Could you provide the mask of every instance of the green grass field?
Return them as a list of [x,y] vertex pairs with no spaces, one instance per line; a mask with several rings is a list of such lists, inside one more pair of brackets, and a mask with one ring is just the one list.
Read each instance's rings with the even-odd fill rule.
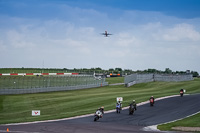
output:
[[195,115],[181,120],[174,122],[166,124],[160,125],[159,124],[158,129],[165,131],[173,130],[170,128],[175,127],[180,127],[178,126],[185,127],[200,127],[200,113],[199,113]]
[[[10,123],[23,122],[43,120],[56,119],[69,117],[81,115],[86,114],[94,113],[96,109],[100,107],[100,106],[104,106],[106,111],[107,110],[115,109],[116,97],[123,97],[124,101],[123,102],[123,106],[128,106],[129,102],[135,99],[137,103],[148,100],[151,95],[157,98],[165,96],[179,94],[180,87],[181,88],[187,89],[187,93],[200,93],[200,79],[196,79],[192,81],[178,82],[154,82],[137,84],[128,88],[124,87],[123,85],[115,86],[110,86],[80,90],[66,91],[62,92],[42,93],[34,94],[12,95],[0,95],[0,124]],[[31,117],[31,110],[41,110],[41,115],[36,117]]]
[[106,78],[106,82],[108,82],[108,84],[122,83],[124,83],[124,77],[113,77],[109,78]]

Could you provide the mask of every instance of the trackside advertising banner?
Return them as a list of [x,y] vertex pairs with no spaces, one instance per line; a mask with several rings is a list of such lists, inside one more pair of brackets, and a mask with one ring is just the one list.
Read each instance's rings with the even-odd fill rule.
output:
[[123,101],[123,97],[117,97],[116,101],[117,100],[118,103],[119,101],[122,102]]
[[40,114],[40,110],[32,110],[32,116],[39,116]]

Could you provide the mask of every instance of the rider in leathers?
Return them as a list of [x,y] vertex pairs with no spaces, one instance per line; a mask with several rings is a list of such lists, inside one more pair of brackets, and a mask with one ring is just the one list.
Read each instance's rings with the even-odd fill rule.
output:
[[99,110],[103,113],[101,114],[104,114],[104,106],[102,106],[102,107],[97,110]]
[[153,105],[155,101],[153,96],[151,96],[149,100],[150,102],[152,98],[153,101]]
[[130,105],[130,106],[133,105],[135,110],[137,110],[137,106],[135,100],[133,100],[131,104]]
[[183,92],[184,94],[184,89],[180,89],[180,93]]
[[120,101],[119,100],[116,104],[117,107],[119,104],[120,110],[122,107],[122,105]]

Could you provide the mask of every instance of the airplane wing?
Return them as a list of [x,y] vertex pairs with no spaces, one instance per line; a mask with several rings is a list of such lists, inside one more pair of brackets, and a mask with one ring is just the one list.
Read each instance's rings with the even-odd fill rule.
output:
[[105,35],[105,37],[108,37],[110,35],[114,35],[106,32],[104,33],[100,33],[101,35]]
[[99,34],[104,35],[112,35],[114,34],[106,33],[108,34],[102,33]]

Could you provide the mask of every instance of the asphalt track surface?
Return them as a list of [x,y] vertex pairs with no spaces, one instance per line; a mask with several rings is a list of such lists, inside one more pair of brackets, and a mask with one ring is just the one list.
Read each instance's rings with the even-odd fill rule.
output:
[[69,120],[65,120],[49,122],[35,123],[24,124],[14,125],[0,125],[0,132],[6,132],[6,129],[9,128],[9,132],[16,133],[147,133],[154,133],[157,131],[144,131],[144,127],[168,122],[183,118],[200,111],[200,94],[193,95],[185,95],[182,97],[179,96],[156,101],[154,106],[150,107],[149,103],[144,105],[138,106],[137,111],[132,115],[128,115],[128,109],[122,110],[120,114],[115,113],[117,112],[105,113],[101,119],[94,123],[94,116],[90,116],[86,117],[73,119]]

